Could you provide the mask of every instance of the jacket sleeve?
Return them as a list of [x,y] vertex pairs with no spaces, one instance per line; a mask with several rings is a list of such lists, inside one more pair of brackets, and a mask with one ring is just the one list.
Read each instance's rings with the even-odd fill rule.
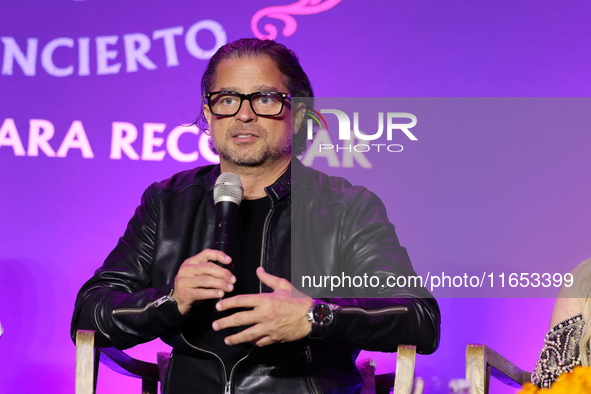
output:
[[168,296],[172,294],[173,283],[162,283],[154,287],[151,276],[158,212],[155,201],[157,189],[154,185],[147,189],[142,198],[141,204],[130,221],[124,234],[119,240],[117,245],[91,279],[83,285],[77,296],[71,327],[71,336],[75,340],[76,330],[83,329],[96,330],[100,337],[112,345],[121,349],[128,348],[140,343],[149,341],[176,327],[183,321],[184,317],[178,310],[176,303]]
[[371,282],[378,285],[351,286],[346,298],[328,298],[324,299],[343,308],[335,312],[335,320],[326,338],[343,341],[365,350],[382,351],[396,351],[398,344],[416,345],[418,353],[429,354],[435,351],[439,343],[440,329],[440,313],[437,302],[423,286],[413,268],[405,248],[400,245],[393,226],[389,221],[383,203],[375,194],[363,189],[348,208],[342,225],[338,242],[340,246],[341,265],[349,276],[379,277],[379,282]]

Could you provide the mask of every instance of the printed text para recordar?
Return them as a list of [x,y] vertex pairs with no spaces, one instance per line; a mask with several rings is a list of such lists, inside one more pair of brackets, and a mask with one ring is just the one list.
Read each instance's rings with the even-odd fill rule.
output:
[[[114,160],[125,159],[151,161],[161,161],[168,155],[173,159],[180,162],[194,162],[201,158],[212,163],[220,162],[218,156],[212,152],[209,146],[209,136],[199,130],[196,126],[182,125],[170,128],[164,123],[143,123],[140,127],[128,122],[112,122],[109,158]],[[28,133],[22,131],[24,127],[20,125],[20,133],[13,118],[5,118],[0,126],[0,155],[12,154],[16,156],[23,156],[34,157],[40,156],[64,158],[77,152],[85,159],[96,158],[91,145],[92,140],[87,133],[82,121],[74,119],[63,137],[57,137],[54,124],[48,120],[42,119],[30,119],[28,123]],[[63,135],[63,131],[59,129],[59,136]]]

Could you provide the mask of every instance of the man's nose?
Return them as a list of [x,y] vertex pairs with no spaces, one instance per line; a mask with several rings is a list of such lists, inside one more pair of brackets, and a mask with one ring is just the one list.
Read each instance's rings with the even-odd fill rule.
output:
[[239,111],[235,116],[237,119],[243,122],[248,122],[257,120],[257,116],[254,112],[251,106],[251,104],[249,100],[243,100],[240,107]]

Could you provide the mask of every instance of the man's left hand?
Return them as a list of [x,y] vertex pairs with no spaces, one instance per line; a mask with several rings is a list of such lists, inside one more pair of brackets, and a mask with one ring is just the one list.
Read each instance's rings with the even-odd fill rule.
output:
[[272,293],[251,294],[239,295],[220,301],[216,306],[219,311],[223,311],[235,308],[252,308],[251,310],[241,311],[213,322],[213,329],[218,331],[226,328],[253,325],[237,334],[225,338],[225,344],[233,345],[245,342],[250,342],[260,347],[279,342],[286,342],[298,340],[308,335],[311,331],[312,327],[306,316],[308,309],[312,304],[312,299],[298,292],[288,280],[274,276],[265,272],[263,268],[259,267],[256,272],[261,282],[274,290]]

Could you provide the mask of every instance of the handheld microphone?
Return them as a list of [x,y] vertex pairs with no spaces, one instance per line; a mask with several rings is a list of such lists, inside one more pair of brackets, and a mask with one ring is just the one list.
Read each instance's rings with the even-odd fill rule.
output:
[[[243,195],[243,189],[241,180],[239,176],[233,173],[223,173],[217,179],[214,186],[215,218],[214,238],[212,248],[223,252],[231,257],[231,248],[235,224],[238,211]],[[227,268],[229,267],[219,263],[219,265]],[[228,269],[232,270],[233,264]]]

